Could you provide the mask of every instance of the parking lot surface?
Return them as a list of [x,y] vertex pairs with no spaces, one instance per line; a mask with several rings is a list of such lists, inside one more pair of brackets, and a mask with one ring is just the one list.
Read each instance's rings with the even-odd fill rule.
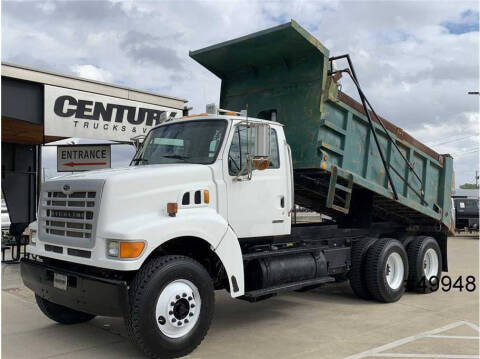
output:
[[[445,292],[441,290],[429,295],[406,293],[398,303],[384,304],[360,300],[354,296],[347,282],[327,286],[304,293],[288,293],[254,304],[230,298],[225,291],[216,292],[216,310],[211,329],[203,342],[189,357],[194,358],[368,358],[479,358],[478,308],[479,298],[479,236],[468,235],[449,238],[449,272],[444,274],[454,279],[471,275],[476,278],[476,290],[472,292],[455,289]],[[119,318],[98,317],[86,324],[63,326],[48,320],[36,307],[33,293],[22,285],[18,265],[2,265],[2,358],[143,358],[142,354],[128,341],[123,321]]]

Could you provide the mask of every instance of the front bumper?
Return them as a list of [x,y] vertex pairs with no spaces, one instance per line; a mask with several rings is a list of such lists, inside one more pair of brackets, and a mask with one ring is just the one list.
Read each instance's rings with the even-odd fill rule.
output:
[[[57,267],[33,260],[23,259],[21,263],[21,274],[24,284],[42,298],[69,308],[96,315],[109,316],[123,316],[128,303],[128,286],[126,281],[109,279],[99,277],[72,271]],[[54,273],[62,274],[67,276],[67,289],[65,290],[54,288],[53,283]]]

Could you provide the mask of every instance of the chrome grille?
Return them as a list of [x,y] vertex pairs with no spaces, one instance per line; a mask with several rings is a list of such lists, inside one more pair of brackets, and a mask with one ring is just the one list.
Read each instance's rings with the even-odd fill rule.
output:
[[70,194],[66,194],[61,192],[52,191],[47,192],[45,226],[47,234],[79,238],[92,238],[92,223],[94,214],[93,209],[95,205],[96,192],[74,192]]
[[66,244],[74,246],[91,248],[94,244],[96,224],[100,199],[104,181],[94,180],[89,181],[68,181],[69,192],[61,190],[67,181],[49,182],[45,183],[42,193],[40,206],[39,221],[41,228],[39,232],[39,239],[58,244]]

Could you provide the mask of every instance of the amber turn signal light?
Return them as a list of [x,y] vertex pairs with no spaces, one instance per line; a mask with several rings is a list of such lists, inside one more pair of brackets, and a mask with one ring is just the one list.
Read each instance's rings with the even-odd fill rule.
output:
[[208,204],[210,200],[209,191],[208,189],[207,189],[203,191],[204,197],[204,203]]
[[267,169],[270,163],[270,161],[268,157],[255,157],[253,160],[253,167],[257,170],[263,170]]
[[145,246],[145,242],[120,242],[120,258],[135,258],[139,257],[143,250]]
[[178,212],[178,204],[176,203],[167,203],[167,212],[169,216],[174,217],[175,217],[177,212]]

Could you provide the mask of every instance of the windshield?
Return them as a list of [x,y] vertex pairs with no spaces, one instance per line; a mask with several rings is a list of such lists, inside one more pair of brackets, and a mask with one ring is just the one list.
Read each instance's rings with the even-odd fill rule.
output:
[[163,164],[176,163],[186,163],[209,164],[214,162],[218,154],[225,132],[227,126],[227,122],[223,120],[198,120],[175,123],[161,126],[150,131],[146,138],[142,147],[135,157],[131,164],[136,165]]

